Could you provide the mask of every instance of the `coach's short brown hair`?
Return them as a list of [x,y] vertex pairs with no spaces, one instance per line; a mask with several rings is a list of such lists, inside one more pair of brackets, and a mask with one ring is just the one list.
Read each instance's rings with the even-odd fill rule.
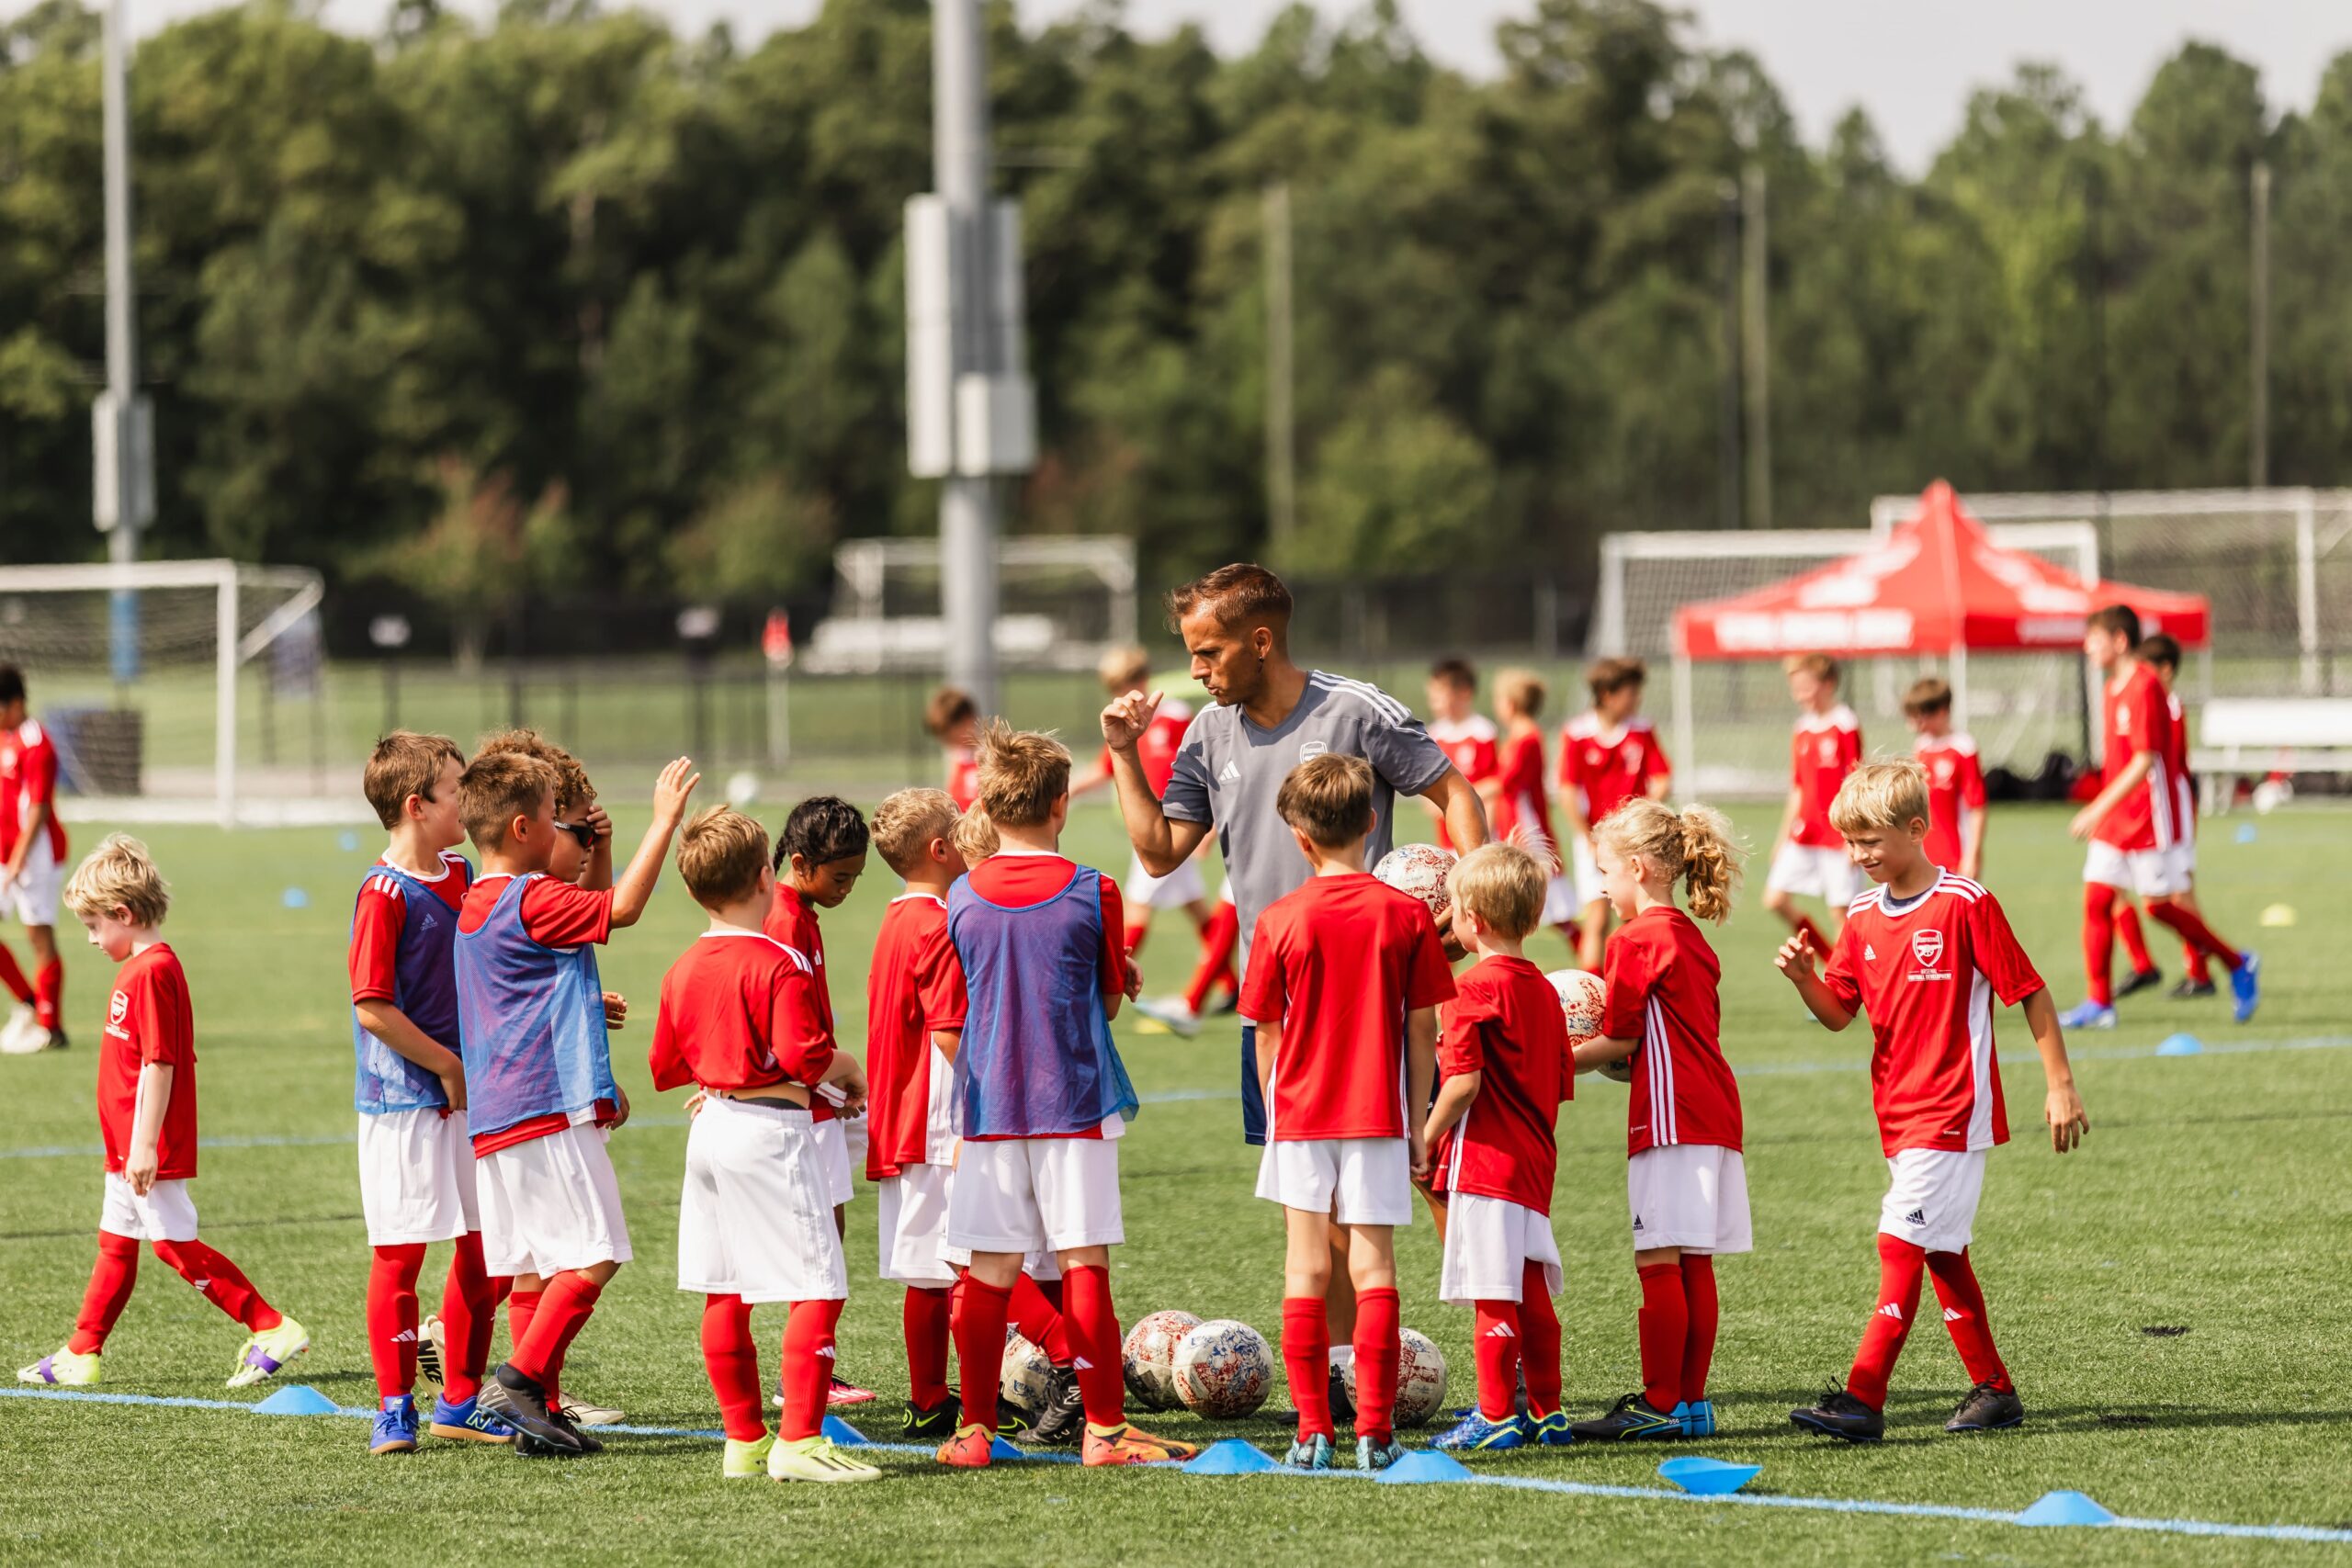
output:
[[763,827],[751,817],[721,803],[697,813],[683,826],[676,855],[680,874],[692,897],[706,908],[718,908],[754,895],[768,863],[768,838]]
[[901,789],[882,800],[868,823],[872,844],[891,869],[903,878],[922,862],[926,847],[933,840],[946,839],[952,842],[960,814],[952,797],[943,789],[928,787]]
[[487,854],[503,847],[509,824],[517,816],[535,815],[543,803],[552,803],[559,790],[559,774],[553,763],[523,750],[486,750],[477,755],[460,777],[459,815],[469,838],[479,851]]
[[463,769],[467,758],[456,742],[447,736],[396,729],[379,739],[363,774],[363,793],[386,829],[395,829],[402,819],[406,798],[414,795],[431,801],[445,761],[455,760]]
[[1049,820],[1054,802],[1068,795],[1071,764],[1070,751],[1048,733],[1015,730],[1000,717],[984,724],[978,740],[978,804],[998,826],[1019,829],[1042,826]]
[[144,927],[160,926],[169,909],[170,891],[143,840],[118,832],[107,836],[77,865],[63,890],[63,901],[77,917],[94,919],[110,914],[117,907],[125,909],[133,924]]
[[1334,850],[1368,836],[1373,825],[1373,772],[1364,759],[1327,751],[1295,766],[1280,785],[1276,805],[1279,817],[1319,847]]
[[926,703],[923,721],[926,730],[935,738],[943,740],[952,728],[977,716],[978,709],[974,699],[959,687],[943,686],[934,691]]
[[1597,660],[1588,669],[1586,678],[1588,687],[1595,702],[1629,686],[1644,686],[1646,680],[1646,666],[1638,659],[1623,657],[1607,657]]
[[554,805],[560,817],[584,810],[596,800],[596,793],[583,767],[571,752],[549,741],[533,728],[518,728],[492,734],[482,740],[477,750],[476,758],[499,752],[532,756],[548,764],[556,773]]
[[1490,842],[1461,856],[1448,874],[1448,890],[1453,908],[1467,910],[1482,926],[1511,940],[1525,938],[1540,924],[1548,891],[1549,867],[1525,848],[1511,842]]
[[1207,610],[1222,626],[1229,628],[1250,624],[1263,624],[1273,633],[1277,646],[1283,646],[1295,604],[1288,589],[1272,570],[1253,563],[1234,563],[1220,568],[1170,592],[1166,603],[1170,630],[1177,630],[1182,619],[1197,611]]
[[1931,714],[1951,711],[1953,700],[1953,694],[1949,682],[1940,677],[1928,676],[1917,681],[1906,690],[1903,701],[1903,711],[1910,717],[1921,717]]

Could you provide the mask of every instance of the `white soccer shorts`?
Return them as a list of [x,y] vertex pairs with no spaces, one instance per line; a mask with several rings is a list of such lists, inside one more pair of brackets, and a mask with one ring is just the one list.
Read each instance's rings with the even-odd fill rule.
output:
[[[813,1123],[813,1132],[820,1155],[830,1204],[835,1206],[848,1203],[854,1196],[854,1180],[850,1151],[851,1134],[849,1120],[838,1117]],[[862,1120],[858,1124],[862,1154],[864,1129]]]
[[1340,1224],[1404,1226],[1410,1224],[1413,1209],[1409,1149],[1404,1137],[1284,1141],[1272,1138],[1263,1146],[1255,1196],[1291,1209],[1329,1215]]
[[902,1168],[899,1175],[883,1179],[876,1186],[879,1277],[905,1285],[928,1289],[953,1286],[956,1276],[945,1252],[949,1202],[955,1173],[951,1167],[912,1164]]
[[362,1209],[371,1247],[396,1246],[449,1241],[480,1227],[474,1162],[464,1113],[425,1108],[357,1116],[357,1148]]
[[46,831],[37,836],[19,874],[0,897],[0,918],[12,916],[25,927],[54,927],[65,870],[54,859]]
[[[1566,874],[1555,874],[1547,880],[1546,896],[1540,921],[1543,926],[1555,927],[1566,925],[1577,918],[1580,908],[1577,897],[1577,885]],[[1597,881],[1589,886],[1599,887]]]
[[1736,1150],[1712,1145],[1674,1145],[1651,1147],[1633,1156],[1627,1164],[1633,1245],[1636,1251],[1670,1247],[1703,1254],[1741,1254],[1753,1249],[1749,1206],[1742,1155]]
[[2082,880],[2152,898],[2168,897],[2188,891],[2190,885],[2189,867],[2194,862],[2177,855],[2174,850],[2122,851],[2105,841],[2093,840],[2087,849]]
[[964,1141],[950,1195],[948,1237],[951,1253],[1034,1253],[1117,1244],[1125,1240],[1115,1137],[1094,1139],[1064,1137]]
[[847,1263],[835,1224],[822,1152],[808,1111],[796,1107],[740,1101],[713,1096],[690,1127],[678,1233],[678,1289],[704,1294],[734,1294],[752,1303],[846,1299]]
[[2197,858],[2196,841],[2192,839],[2184,839],[2175,843],[2165,853],[2167,860],[2166,868],[2168,878],[2185,891],[2193,885]]
[[1766,891],[1818,897],[1841,912],[1864,888],[1866,877],[1852,863],[1845,848],[1828,848],[1784,842],[1775,851],[1767,878]]
[[144,1196],[135,1193],[128,1180],[118,1173],[105,1175],[100,1231],[141,1241],[186,1243],[198,1237],[198,1213],[186,1179],[157,1180]]
[[1587,836],[1579,834],[1571,837],[1568,871],[1573,890],[1588,903],[1602,901],[1605,897],[1602,888],[1602,879],[1592,843]]
[[1130,868],[1121,892],[1126,907],[1160,910],[1182,908],[1195,902],[1206,902],[1207,894],[1198,861],[1189,857],[1166,877],[1154,877],[1144,866],[1139,856],[1131,852]]
[[1547,1292],[1556,1297],[1564,1289],[1564,1270],[1549,1217],[1520,1203],[1479,1194],[1455,1193],[1447,1204],[1447,1226],[1442,1260],[1440,1297],[1447,1304],[1470,1305],[1481,1300],[1521,1301],[1525,1265],[1532,1261],[1544,1265]]
[[1883,1202],[1878,1230],[1932,1252],[1961,1252],[1972,1243],[1973,1221],[1981,1201],[1986,1150],[1959,1151],[1912,1148],[1900,1150],[1887,1161],[1891,1182]]
[[583,1121],[550,1134],[503,1148],[475,1159],[475,1174],[486,1273],[494,1278],[529,1273],[542,1276],[605,1262],[626,1263],[633,1258],[614,1169],[605,1145],[605,1131]]

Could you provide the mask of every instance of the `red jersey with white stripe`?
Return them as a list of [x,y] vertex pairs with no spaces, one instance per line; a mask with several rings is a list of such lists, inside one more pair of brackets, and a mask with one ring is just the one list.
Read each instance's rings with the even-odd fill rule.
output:
[[1573,1097],[1573,1064],[1558,994],[1536,965],[1522,958],[1486,957],[1458,978],[1455,999],[1442,1007],[1437,1064],[1444,1077],[1476,1071],[1483,1076],[1479,1093],[1433,1156],[1447,1190],[1504,1200],[1548,1215],[1556,1170],[1555,1122],[1560,1103]]
[[1505,739],[1499,779],[1500,792],[1490,823],[1492,837],[1500,841],[1521,829],[1548,848],[1555,844],[1548,807],[1543,735],[1538,728]]
[[1984,808],[1988,797],[1973,738],[1959,731],[1939,736],[1919,735],[1914,751],[1928,776],[1930,828],[1923,848],[1930,862],[1945,871],[1956,870],[1961,864],[1963,849],[1962,829],[1966,811]]
[[[1151,722],[1136,741],[1137,761],[1154,797],[1163,796],[1192,718],[1192,708],[1181,700],[1163,698]],[[1111,765],[1111,750],[1106,745],[1102,754],[1102,766],[1107,770]]]
[[109,998],[97,1065],[96,1102],[107,1173],[121,1174],[132,1141],[141,1068],[150,1063],[172,1067],[173,1075],[156,1145],[158,1180],[185,1180],[198,1175],[198,1133],[192,1004],[184,970],[169,945],[160,942],[129,957],[119,967]]
[[1559,786],[1574,794],[1588,824],[1597,824],[1627,799],[1648,795],[1653,781],[1669,776],[1672,770],[1647,718],[1634,716],[1613,729],[1603,725],[1598,715],[1589,711],[1570,720],[1564,728],[1559,765]]
[[[778,881],[770,909],[763,921],[764,934],[799,955],[812,974],[816,1008],[821,1020],[828,1048],[833,1043],[835,1024],[830,993],[823,945],[815,908],[787,883]],[[810,1108],[813,1122],[834,1120],[833,1106],[821,1096],[813,1098]]]
[[2177,692],[2166,691],[2171,740],[2166,758],[2173,784],[2175,833],[2180,841],[2188,842],[2195,840],[2198,817],[2194,783],[2188,761],[2188,735],[2184,706]]
[[2169,763],[2173,728],[2169,695],[2150,666],[2135,660],[2127,673],[2108,682],[2104,694],[2103,785],[2114,783],[2137,755],[2147,751],[2153,758],[2146,778],[2111,808],[2094,831],[2097,839],[2124,852],[2168,849],[2177,839],[2175,799]]
[[62,866],[65,863],[67,838],[55,808],[58,756],[55,746],[40,722],[28,718],[14,730],[0,731],[0,857],[12,854],[34,807],[44,804],[51,808],[45,830],[53,862]]
[[880,923],[867,978],[868,1179],[877,1180],[929,1160],[933,1099],[946,1090],[934,1069],[935,1050],[923,995],[927,972],[937,965],[945,942],[946,904],[928,892],[909,891],[890,902]]
[[[1475,786],[1496,777],[1501,772],[1497,728],[1487,716],[1474,713],[1460,720],[1432,720],[1426,726],[1427,733],[1466,781]],[[1436,826],[1437,842],[1442,848],[1453,848],[1447,827],[1442,818]]]
[[1694,921],[1678,908],[1657,905],[1628,919],[1610,940],[1605,959],[1607,993],[1602,1027],[1605,1036],[1639,1042],[1630,1062],[1633,1076],[1628,1130],[1629,1156],[1652,1147],[1679,1144],[1741,1147],[1743,1119],[1739,1092],[1720,1044],[1719,960]]
[[968,746],[946,748],[947,776],[944,788],[959,811],[970,810],[978,799],[978,779],[976,750]]
[[818,1018],[812,971],[799,953],[758,932],[729,929],[706,931],[672,966],[663,978],[650,1058],[653,1087],[664,1090],[692,1083],[715,1091],[741,1092],[791,1083],[812,1087],[830,1067],[833,1055],[831,1032]]
[[1862,744],[1858,717],[1849,707],[1840,704],[1825,714],[1806,712],[1797,719],[1792,741],[1792,779],[1800,805],[1790,832],[1790,842],[1803,846],[1842,849],[1846,840],[1829,821],[1829,807],[1844,780],[1861,761]]
[[1882,886],[1873,886],[1853,902],[1825,975],[1825,983],[1844,1007],[1868,1014],[1872,1035],[1871,1083],[1883,1151],[1890,1158],[1902,1149],[1982,1150],[2008,1140],[1994,1034],[1992,1000],[2013,1006],[2044,987],[1994,897],[1976,883],[1945,872],[1930,888],[1900,904]]

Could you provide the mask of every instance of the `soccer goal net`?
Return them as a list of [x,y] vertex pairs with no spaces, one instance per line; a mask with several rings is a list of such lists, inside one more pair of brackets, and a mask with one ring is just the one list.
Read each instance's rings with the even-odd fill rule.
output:
[[[1108,536],[1004,538],[998,547],[1000,608],[995,632],[998,658],[1006,669],[1090,671],[1106,649],[1137,640],[1136,568],[1133,540]],[[817,673],[936,671],[946,665],[946,639],[939,544],[935,538],[850,540],[835,549],[836,583],[832,611],[816,628],[802,666]]]
[[315,572],[207,560],[109,565],[0,568],[0,658],[25,672],[31,715],[52,735],[60,758],[61,808],[69,816],[124,822],[215,821],[227,825],[308,820],[321,802],[352,784],[329,768],[327,681],[319,616],[323,583]]

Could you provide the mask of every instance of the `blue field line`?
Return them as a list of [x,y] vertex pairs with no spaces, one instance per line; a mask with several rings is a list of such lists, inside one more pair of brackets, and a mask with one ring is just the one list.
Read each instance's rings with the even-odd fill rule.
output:
[[[1749,1493],[1702,1495],[1670,1489],[1476,1472],[1455,1483],[1603,1499],[1736,1506],[2007,1525],[2018,1524],[2018,1513],[1962,1506]],[[2119,1517],[2110,1523],[2091,1528],[2211,1538],[2226,1538],[2325,1544],[2352,1544],[2352,1529],[2293,1524],[2250,1525],[2202,1520]],[[253,1404],[221,1400],[41,1388],[0,1388],[0,1396],[62,1402],[251,1412]],[[721,1430],[619,1425],[597,1429],[600,1433],[720,1440]],[[1306,1473],[1279,1469],[1256,1473],[1293,1480],[1375,1480],[1370,1473],[1348,1470]],[[928,1457],[936,1450],[929,1445],[870,1441],[860,1446],[880,1452]],[[1076,1464],[1080,1457],[1070,1453],[1026,1452],[1023,1462]],[[337,1406],[335,1416],[371,1419],[375,1411]]]

